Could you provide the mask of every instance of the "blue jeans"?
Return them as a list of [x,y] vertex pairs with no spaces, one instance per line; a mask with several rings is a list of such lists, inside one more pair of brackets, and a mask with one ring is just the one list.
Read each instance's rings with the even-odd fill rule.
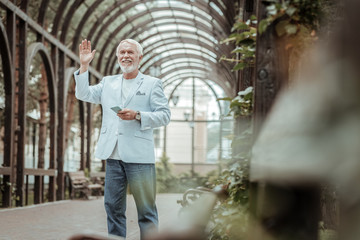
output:
[[104,203],[107,216],[108,233],[116,236],[126,237],[126,216],[125,214],[126,208],[127,188],[128,184],[135,200],[138,214],[138,223],[140,230],[141,238],[143,238],[147,232],[153,231],[157,231],[158,225],[158,215],[155,203],[156,187],[155,164],[126,163],[120,160],[107,159],[106,164],[105,190],[104,197]]

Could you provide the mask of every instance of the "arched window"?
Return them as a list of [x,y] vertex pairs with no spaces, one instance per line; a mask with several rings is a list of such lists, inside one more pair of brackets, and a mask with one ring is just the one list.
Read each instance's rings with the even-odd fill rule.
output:
[[163,137],[162,141],[155,141],[160,144],[156,146],[157,152],[157,157],[160,157],[162,152],[165,152],[175,166],[174,170],[176,174],[184,172],[197,173],[203,175],[212,170],[218,169],[222,160],[231,158],[231,140],[228,135],[232,132],[233,120],[227,116],[227,102],[221,101],[217,101],[218,98],[225,97],[225,93],[223,89],[211,80],[206,80],[198,78],[184,78],[173,82],[167,85],[164,89],[169,101],[172,115],[170,124],[166,128],[162,128],[154,137]]

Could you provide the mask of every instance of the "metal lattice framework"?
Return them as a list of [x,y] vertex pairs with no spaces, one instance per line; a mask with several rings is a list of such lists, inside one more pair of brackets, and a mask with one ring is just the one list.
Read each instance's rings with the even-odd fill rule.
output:
[[[0,170],[4,183],[8,182],[16,185],[17,205],[23,205],[24,185],[24,177],[31,175],[39,179],[36,200],[39,204],[43,198],[42,184],[45,176],[49,177],[49,200],[64,199],[64,182],[63,159],[66,146],[64,132],[66,125],[65,117],[67,109],[68,92],[72,85],[72,73],[78,66],[78,45],[82,39],[90,39],[94,48],[98,51],[90,69],[91,81],[96,83],[105,75],[119,73],[115,55],[116,47],[121,39],[132,38],[140,42],[144,48],[144,56],[140,70],[147,75],[154,68],[161,69],[158,77],[162,79],[165,87],[186,78],[195,78],[205,81],[212,81],[222,87],[227,95],[233,96],[238,88],[236,77],[227,62],[219,62],[220,57],[229,54],[233,47],[219,43],[229,35],[236,15],[234,4],[241,1],[223,0],[87,0],[62,1],[48,0],[20,1],[0,0],[0,39],[1,69],[4,79],[5,101],[4,114],[5,118],[4,162]],[[26,169],[24,165],[25,150],[28,85],[30,64],[36,54],[40,55],[48,84],[49,102],[50,149],[48,169]],[[92,111],[90,104],[80,103],[79,107],[81,130],[81,167],[90,166]],[[11,205],[11,189],[6,187],[2,202],[7,206]]]

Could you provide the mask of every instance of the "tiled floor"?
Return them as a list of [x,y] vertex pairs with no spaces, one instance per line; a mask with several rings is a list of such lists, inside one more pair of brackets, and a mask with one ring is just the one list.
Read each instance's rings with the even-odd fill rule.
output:
[[[89,200],[69,200],[26,207],[0,210],[0,240],[40,240],[64,240],[78,233],[95,233],[103,236],[107,236],[106,219],[106,215],[103,204],[103,198]],[[159,214],[160,230],[166,228],[167,224],[176,221],[178,211],[181,206],[175,202],[182,197],[181,194],[159,194],[157,197],[157,206]],[[128,198],[127,222],[128,232],[127,240],[139,240],[139,231],[137,223],[137,214],[134,201],[131,195]]]

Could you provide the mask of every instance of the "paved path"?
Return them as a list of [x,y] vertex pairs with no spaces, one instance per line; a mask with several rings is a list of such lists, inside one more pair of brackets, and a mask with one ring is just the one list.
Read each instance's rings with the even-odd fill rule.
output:
[[[69,200],[26,207],[0,210],[0,240],[57,240],[64,240],[75,234],[82,233],[95,233],[107,236],[106,219],[106,215],[103,204],[103,198],[89,200]],[[176,221],[178,211],[181,206],[175,202],[182,197],[180,194],[159,194],[157,197],[157,205],[159,214],[160,230],[166,228],[167,224]],[[127,222],[128,229],[127,240],[139,240],[139,231],[137,223],[137,214],[133,198],[129,195],[128,199]]]

